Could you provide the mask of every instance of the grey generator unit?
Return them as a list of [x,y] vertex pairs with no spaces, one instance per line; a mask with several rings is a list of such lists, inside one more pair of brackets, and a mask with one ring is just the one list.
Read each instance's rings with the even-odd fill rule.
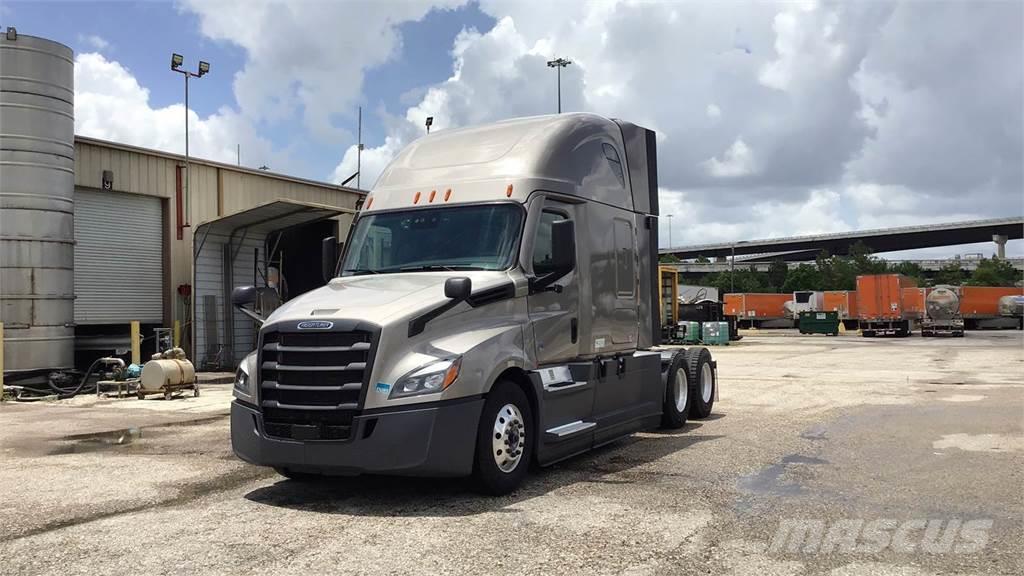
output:
[[243,359],[237,375],[231,421],[233,449],[245,461],[275,468],[288,477],[302,479],[321,474],[375,473],[442,476],[473,475],[483,491],[501,494],[515,489],[532,463],[547,465],[638,431],[661,425],[674,428],[711,413],[716,391],[716,367],[707,348],[660,350],[657,251],[657,168],[654,132],[630,123],[589,114],[561,114],[437,132],[411,143],[385,169],[354,223],[340,260],[334,238],[325,240],[322,263],[329,284],[286,302],[265,318],[247,307],[260,297],[257,286],[236,287],[231,301],[261,325],[254,351]]

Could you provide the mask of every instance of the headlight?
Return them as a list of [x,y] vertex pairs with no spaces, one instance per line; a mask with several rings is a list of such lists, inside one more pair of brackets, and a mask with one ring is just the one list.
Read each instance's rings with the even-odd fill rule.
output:
[[255,353],[252,353],[243,359],[236,371],[233,390],[234,396],[250,401],[254,398],[254,390],[252,389],[254,382],[250,372],[255,361]]
[[437,361],[417,369],[402,377],[394,386],[389,396],[392,399],[439,392],[445,389],[457,379],[461,365],[461,357]]

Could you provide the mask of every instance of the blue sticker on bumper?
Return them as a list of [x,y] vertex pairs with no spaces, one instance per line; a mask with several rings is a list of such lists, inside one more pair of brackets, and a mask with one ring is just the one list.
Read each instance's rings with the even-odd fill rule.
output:
[[386,394],[390,391],[391,385],[386,383],[376,383],[375,389],[378,393],[382,393]]

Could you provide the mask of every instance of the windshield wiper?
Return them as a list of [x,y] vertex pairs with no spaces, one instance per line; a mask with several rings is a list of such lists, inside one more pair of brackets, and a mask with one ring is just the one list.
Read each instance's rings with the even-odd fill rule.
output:
[[352,275],[375,274],[380,274],[381,272],[375,270],[369,269],[343,269],[342,272],[345,273],[345,272],[352,273]]
[[471,270],[486,270],[482,267],[472,266],[449,266],[437,264],[432,264],[430,265],[425,265],[402,267],[398,269],[401,272],[426,271],[448,271]]

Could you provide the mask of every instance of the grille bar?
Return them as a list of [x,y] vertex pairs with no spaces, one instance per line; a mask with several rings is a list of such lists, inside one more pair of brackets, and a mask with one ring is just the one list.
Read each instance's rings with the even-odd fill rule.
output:
[[358,409],[358,403],[345,403],[334,405],[311,405],[283,404],[277,401],[271,400],[265,400],[261,402],[261,406],[265,408],[295,410],[318,411],[353,410]]
[[308,385],[302,385],[284,384],[274,381],[263,381],[262,388],[266,390],[283,390],[306,391],[341,392],[359,392],[362,388],[362,382],[350,383],[338,386]]
[[350,346],[287,346],[275,342],[264,345],[263,350],[269,352],[340,352],[369,351],[370,347],[370,342],[358,342]]
[[325,372],[364,371],[366,367],[365,362],[359,362],[336,366],[315,366],[293,365],[286,365],[275,362],[263,362],[263,371],[292,371],[315,372]]

